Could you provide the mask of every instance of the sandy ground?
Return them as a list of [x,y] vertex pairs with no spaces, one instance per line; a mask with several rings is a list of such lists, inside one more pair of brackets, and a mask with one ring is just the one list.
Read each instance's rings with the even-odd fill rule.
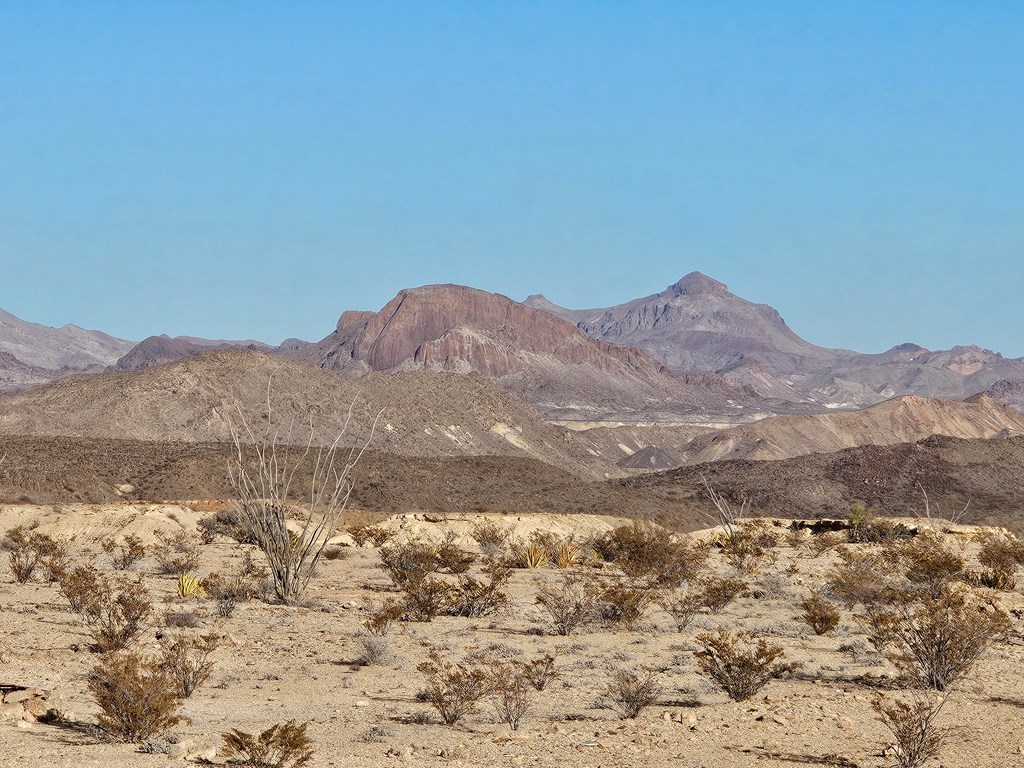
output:
[[[168,735],[173,754],[142,754],[133,745],[106,742],[88,727],[96,713],[84,679],[98,657],[87,649],[88,634],[52,584],[16,584],[4,565],[0,583],[0,682],[51,688],[61,707],[74,712],[73,722],[61,725],[12,721],[0,722],[0,764],[29,768],[57,766],[164,766],[186,760],[224,762],[217,754],[221,734],[234,727],[253,732],[289,718],[307,722],[317,750],[312,766],[642,766],[791,768],[795,765],[888,766],[893,760],[882,753],[890,738],[871,707],[879,691],[861,678],[891,672],[888,662],[872,651],[849,611],[836,632],[819,638],[799,618],[799,600],[836,559],[834,553],[812,558],[806,550],[782,545],[776,562],[748,578],[758,597],[740,598],[719,614],[699,614],[687,631],[678,633],[668,615],[653,608],[636,630],[587,627],[567,637],[558,637],[534,599],[538,580],[558,580],[558,570],[516,571],[510,584],[511,608],[483,619],[439,618],[429,623],[401,623],[387,637],[397,658],[384,666],[358,666],[363,598],[386,598],[390,585],[373,548],[347,548],[342,558],[323,562],[301,607],[255,602],[240,604],[230,618],[218,618],[211,601],[177,598],[174,576],[157,575],[151,556],[134,567],[157,598],[157,617],[138,646],[155,652],[165,613],[194,611],[201,631],[223,636],[211,678],[181,708],[187,720]],[[1014,633],[984,656],[942,712],[942,724],[958,726],[935,766],[1007,768],[1024,765],[1024,696],[1020,631],[1024,598],[1019,591],[999,594],[999,604],[1014,613]],[[485,650],[496,657],[527,658],[553,652],[561,677],[537,694],[520,730],[512,733],[487,702],[453,728],[442,725],[429,705],[416,699],[424,677],[416,668],[433,646],[455,661]],[[99,540],[131,531],[149,541],[157,530],[191,529],[202,514],[181,506],[125,505],[0,508],[0,531],[35,519],[46,532],[76,536],[72,550],[95,553],[99,568],[109,569],[109,556],[99,552]],[[786,658],[802,665],[793,679],[772,682],[749,702],[733,703],[698,672],[693,655],[695,633],[719,627],[762,631],[786,649]],[[611,668],[657,669],[664,693],[638,719],[626,721],[599,705]],[[617,523],[611,518],[545,517],[508,519],[520,526],[598,532]],[[203,546],[199,574],[228,569],[241,559],[241,547],[225,539]],[[446,526],[464,532],[467,519],[432,522],[421,517],[387,520],[389,527],[439,535]],[[727,566],[714,554],[711,566],[726,574]]]

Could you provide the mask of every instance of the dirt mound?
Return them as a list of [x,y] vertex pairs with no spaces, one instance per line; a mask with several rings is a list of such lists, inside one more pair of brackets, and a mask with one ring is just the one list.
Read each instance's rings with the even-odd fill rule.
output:
[[679,458],[656,446],[647,446],[618,461],[616,465],[623,469],[644,470],[654,471],[671,469],[681,466],[682,462]]

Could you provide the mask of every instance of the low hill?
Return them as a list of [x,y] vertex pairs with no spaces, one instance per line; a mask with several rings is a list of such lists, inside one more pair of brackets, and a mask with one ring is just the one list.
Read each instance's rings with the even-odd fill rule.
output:
[[851,412],[833,412],[816,415],[782,416],[699,436],[688,445],[683,458],[688,465],[727,459],[776,460],[811,453],[829,453],[846,448],[867,445],[887,445],[912,442],[934,435],[962,438],[990,438],[999,436],[1024,434],[1024,414],[983,396],[968,402],[906,396],[892,399],[863,410]]
[[425,371],[378,373],[342,378],[305,363],[281,359],[251,350],[222,350],[136,371],[72,376],[30,390],[0,396],[0,434],[146,440],[161,442],[220,442],[229,439],[229,421],[236,419],[238,406],[259,431],[265,424],[268,381],[272,387],[273,422],[285,429],[293,423],[295,440],[305,440],[305,426],[312,415],[319,440],[331,440],[344,425],[350,404],[353,409],[351,441],[364,441],[378,411],[383,411],[373,441],[374,449],[410,456],[517,456],[534,458],[584,477],[604,477],[607,463],[561,428],[545,422],[534,409],[481,376]]

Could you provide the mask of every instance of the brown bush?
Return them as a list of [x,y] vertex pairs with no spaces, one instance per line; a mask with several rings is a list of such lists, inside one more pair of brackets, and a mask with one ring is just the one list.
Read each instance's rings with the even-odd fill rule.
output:
[[81,615],[94,641],[95,649],[103,653],[124,649],[143,632],[153,609],[151,597],[142,583],[123,579],[115,583],[103,578],[98,578],[95,590],[83,596]]
[[247,550],[238,566],[230,574],[225,575],[215,572],[209,574],[202,582],[203,589],[209,597],[216,601],[218,614],[224,617],[231,616],[236,605],[241,602],[247,602],[259,597],[266,597],[268,590],[269,570],[256,564]]
[[128,534],[123,537],[122,543],[115,555],[113,539],[109,541],[109,549],[105,542],[104,549],[112,554],[112,564],[115,570],[126,570],[130,568],[144,557],[146,551],[142,539],[132,534]]
[[947,698],[931,699],[916,695],[910,702],[896,701],[890,704],[877,700],[874,705],[881,721],[895,738],[893,753],[896,759],[896,768],[920,768],[930,759],[937,756],[949,730],[938,728],[934,722]]
[[516,731],[530,708],[530,697],[533,686],[522,664],[497,662],[491,666],[489,686],[490,686],[493,704],[500,719],[509,725],[511,730]]
[[402,603],[405,617],[408,621],[429,622],[438,615],[450,613],[455,603],[456,593],[452,585],[437,577],[423,577],[406,582],[402,587],[403,595]]
[[962,579],[965,567],[964,559],[958,554],[950,551],[934,536],[922,534],[911,541],[904,544],[897,549],[897,553],[901,560],[905,578],[913,587],[924,590],[933,595],[939,595],[951,581]]
[[984,569],[981,573],[974,576],[974,580],[986,587],[1008,591],[1013,590],[1016,584],[1015,574],[1024,561],[1024,544],[1016,539],[989,534],[982,538],[978,557],[978,561]]
[[783,648],[771,644],[763,638],[756,639],[748,632],[729,633],[721,630],[715,634],[703,633],[697,636],[697,643],[704,649],[694,654],[701,670],[713,680],[735,701],[744,701],[761,689],[771,680],[782,676],[792,671],[793,667],[778,662],[784,655]]
[[23,525],[7,530],[2,546],[9,551],[9,563],[11,571],[18,583],[26,583],[30,580],[38,564],[49,554],[55,553],[59,546],[51,537],[31,530]]
[[774,550],[778,544],[778,533],[772,530],[770,523],[763,520],[746,520],[733,529],[732,533],[722,540],[722,552],[727,562],[733,567],[745,573],[755,573],[759,570],[762,561],[770,555],[774,560]]
[[803,617],[805,621],[817,635],[823,635],[835,629],[839,624],[841,617],[839,610],[826,598],[822,596],[820,592],[812,590],[809,596],[802,599],[801,604],[803,611]]
[[729,605],[733,600],[748,593],[748,585],[742,579],[730,579],[712,578],[703,582],[700,596],[701,604],[707,607],[714,613],[719,612]]
[[297,724],[295,720],[290,720],[284,723],[275,724],[259,734],[255,735],[235,729],[221,736],[224,742],[223,754],[234,764],[250,768],[299,768],[310,761],[315,753],[312,740],[306,734],[308,723]]
[[605,627],[621,625],[631,629],[641,620],[646,609],[653,601],[654,593],[650,585],[642,581],[614,583],[602,589],[597,604],[597,617]]
[[613,671],[605,692],[605,700],[608,707],[617,711],[621,719],[634,719],[646,708],[654,703],[662,692],[656,673],[650,670],[638,671],[618,669]]
[[909,536],[910,532],[906,527],[878,517],[877,513],[873,510],[855,502],[851,506],[848,518],[847,539],[852,543],[885,543]]
[[176,687],[177,695],[182,698],[189,698],[196,688],[208,679],[213,667],[213,662],[209,659],[210,655],[220,644],[219,637],[213,633],[201,636],[193,636],[179,635],[170,642],[163,645],[161,650],[162,656],[160,664]]
[[402,589],[406,583],[418,580],[435,573],[461,574],[467,572],[475,559],[473,555],[458,547],[455,542],[453,533],[449,531],[440,543],[427,542],[413,539],[397,544],[393,543],[380,549],[380,566],[387,574],[397,588]]
[[106,655],[87,677],[88,688],[101,711],[97,718],[100,727],[119,740],[131,742],[140,742],[159,735],[181,720],[175,713],[179,706],[174,683],[161,665],[130,652]]
[[485,556],[494,557],[508,550],[512,530],[511,526],[505,526],[493,520],[483,519],[473,524],[470,535],[478,545]]
[[372,636],[384,636],[389,632],[393,623],[402,619],[405,613],[405,608],[399,603],[390,599],[385,600],[379,604],[367,599],[365,608],[369,613],[368,618],[362,622],[362,627]]
[[677,631],[684,632],[690,625],[692,620],[704,605],[703,593],[692,585],[684,585],[662,596],[659,603],[664,610],[671,615],[675,622]]
[[870,640],[878,648],[887,648],[886,655],[902,673],[919,685],[943,691],[965,676],[987,648],[1009,629],[1009,619],[1001,611],[974,604],[959,590],[948,588],[938,596],[927,594],[919,601],[911,599],[895,600],[884,609],[878,609],[866,618],[871,631]]
[[870,606],[878,602],[894,582],[894,564],[892,558],[887,558],[877,552],[855,550],[849,547],[839,547],[836,551],[841,561],[829,570],[827,582],[832,594],[847,606],[851,608],[858,604]]
[[561,635],[570,635],[578,626],[593,618],[603,590],[603,586],[581,576],[565,573],[562,577],[558,585],[543,584],[539,585],[536,598],[537,603],[548,612],[555,626],[556,632]]
[[484,578],[477,579],[465,574],[459,576],[457,585],[453,591],[451,614],[468,617],[479,617],[489,615],[508,605],[510,597],[503,590],[511,576],[511,568],[503,562],[491,559],[482,568]]
[[464,716],[474,711],[478,702],[492,690],[493,683],[488,673],[479,667],[453,663],[442,658],[435,649],[431,649],[428,660],[418,666],[418,670],[427,675],[427,683],[421,694],[422,698],[432,704],[446,725],[454,725]]
[[395,536],[396,532],[385,529],[378,526],[376,525],[361,525],[349,526],[346,530],[350,534],[357,545],[361,547],[369,541],[374,547],[380,547]]
[[707,547],[692,547],[682,542],[674,541],[669,531],[653,524],[638,521],[630,525],[618,527],[594,541],[594,549],[602,559],[615,564],[628,576],[636,578],[652,578],[661,586],[676,586],[699,575],[707,559]]
[[558,678],[560,674],[557,670],[555,664],[555,657],[546,653],[543,657],[527,662],[522,663],[522,670],[524,675],[533,687],[538,691],[543,691],[549,683]]
[[178,575],[195,571],[198,566],[200,557],[198,539],[182,529],[172,534],[157,532],[158,545],[154,548],[153,553],[159,573]]
[[61,569],[57,574],[58,592],[68,600],[71,610],[76,613],[83,614],[86,603],[99,591],[101,582],[103,578],[97,570],[91,565],[80,565]]

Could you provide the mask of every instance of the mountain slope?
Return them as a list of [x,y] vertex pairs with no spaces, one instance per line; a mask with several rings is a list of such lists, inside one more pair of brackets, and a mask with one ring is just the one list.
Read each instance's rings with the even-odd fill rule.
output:
[[913,344],[901,344],[879,355],[818,347],[797,336],[773,307],[748,301],[729,292],[725,285],[695,271],[660,293],[601,310],[570,310],[556,306],[541,296],[530,296],[526,304],[574,322],[591,338],[643,348],[673,370],[714,372],[765,397],[832,408],[859,408],[901,395],[949,398],[963,398],[986,389],[999,379],[1024,377],[1024,359],[1006,359],[1000,354],[974,346],[955,347],[950,350],[930,351]]
[[904,396],[856,412],[834,412],[816,415],[780,416],[698,437],[689,444],[683,458],[687,465],[729,459],[775,460],[813,453],[827,453],[864,445],[885,445],[913,442],[935,435],[959,438],[988,438],[1024,434],[1024,414],[984,397],[975,398],[973,403]]
[[293,442],[309,438],[305,426],[312,415],[319,440],[331,440],[344,425],[350,404],[354,407],[350,435],[354,442],[366,440],[378,411],[383,410],[373,441],[374,449],[402,455],[429,456],[521,456],[540,460],[583,477],[603,477],[610,464],[559,427],[546,423],[535,410],[481,376],[425,371],[368,374],[358,377],[338,377],[305,363],[278,359],[257,351],[237,349],[208,352],[179,361],[134,371],[70,376],[30,390],[0,396],[0,434],[127,439],[166,442],[222,442],[230,438],[229,421],[237,421],[238,406],[259,430],[265,424],[267,386],[271,385],[274,424],[294,425]]
[[733,416],[758,403],[755,395],[712,374],[685,377],[671,374],[643,350],[592,340],[569,322],[501,296],[462,286],[436,285],[402,291],[378,313],[344,312],[334,333],[318,343],[298,350],[296,356],[313,361],[325,369],[344,373],[356,370],[388,371],[417,369],[483,373],[538,407],[547,415],[564,419],[655,418],[666,413],[679,414],[723,413]]
[[22,320],[0,309],[0,351],[6,352],[28,366],[56,371],[71,369],[88,369],[93,367],[110,365],[134,346],[135,342],[119,339],[97,331],[88,330],[72,325],[54,328]]

